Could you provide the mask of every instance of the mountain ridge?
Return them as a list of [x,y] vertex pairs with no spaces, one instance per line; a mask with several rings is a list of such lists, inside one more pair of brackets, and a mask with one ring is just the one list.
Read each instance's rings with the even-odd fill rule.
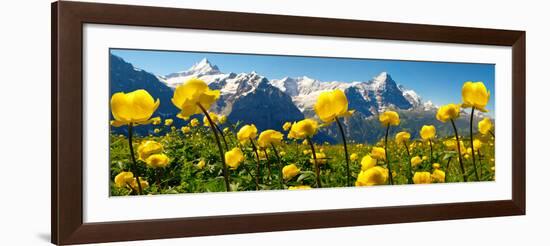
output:
[[[128,81],[132,81],[142,73],[149,74],[148,78],[152,84],[159,83],[158,87],[164,91],[160,102],[169,102],[170,97],[165,94],[166,90],[172,90],[180,84],[193,77],[204,80],[211,88],[221,91],[221,98],[212,106],[211,110],[217,113],[228,115],[228,119],[232,122],[240,121],[246,123],[254,122],[259,130],[272,129],[280,130],[283,123],[287,121],[296,121],[306,117],[316,117],[313,106],[321,92],[340,88],[347,96],[350,109],[356,110],[353,116],[343,122],[350,133],[350,139],[360,142],[376,140],[381,133],[375,129],[363,130],[365,123],[375,126],[371,121],[376,122],[377,118],[373,117],[386,110],[396,110],[401,114],[407,114],[421,116],[417,121],[438,124],[434,120],[437,107],[430,101],[423,102],[422,98],[413,90],[405,87],[394,80],[388,72],[384,71],[369,80],[348,82],[334,81],[324,82],[306,76],[294,77],[285,77],[281,79],[269,79],[253,71],[248,73],[223,73],[220,69],[205,58],[195,64],[189,69],[162,76],[156,75],[134,67],[120,58],[116,57],[131,66],[117,67],[125,71],[120,73],[128,74]],[[338,142],[340,138],[335,130],[329,127],[321,131],[322,140],[332,142]],[[164,109],[158,113],[165,116],[174,113],[175,106],[172,110]],[[418,130],[408,126],[402,123],[404,129],[409,128],[414,137]],[[129,83],[117,78],[110,83]],[[444,132],[451,132],[448,126],[442,125]],[[458,125],[462,127],[463,123],[457,120]],[[115,67],[111,63],[111,70]],[[481,117],[476,115],[476,120]],[[112,74],[118,71],[111,71]]]

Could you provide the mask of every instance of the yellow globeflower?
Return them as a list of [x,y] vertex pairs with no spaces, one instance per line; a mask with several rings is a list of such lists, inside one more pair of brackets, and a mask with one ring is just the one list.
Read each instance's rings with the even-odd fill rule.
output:
[[458,118],[460,114],[460,105],[458,104],[446,104],[448,105],[441,106],[438,110],[436,116],[437,120],[438,120],[444,123],[448,121],[449,120]]
[[131,124],[148,124],[157,119],[149,119],[156,110],[160,104],[160,102],[157,98],[156,102],[151,95],[146,91],[141,89],[128,93],[119,92],[112,95],[110,104],[112,114],[115,120],[113,121],[112,125],[116,127]]
[[165,125],[167,126],[171,126],[173,123],[173,119],[165,119]]
[[[140,182],[141,184],[141,188],[142,190],[147,188],[149,185],[148,181],[145,180],[141,177],[139,177]],[[131,184],[131,188],[137,191],[139,188],[136,178],[133,178]]]
[[[218,124],[219,122],[219,117],[216,113],[212,112],[210,112],[208,113],[211,119],[214,123],[214,124]],[[205,115],[203,118],[203,124],[204,126],[209,127],[210,125],[207,117]]]
[[242,144],[246,144],[251,139],[255,139],[257,136],[257,129],[254,124],[249,124],[251,125],[245,125],[239,130],[237,134],[237,138],[240,142]]
[[444,183],[445,181],[445,172],[441,170],[437,169],[435,169],[431,175],[432,181],[435,182],[440,183]]
[[378,161],[370,156],[370,155],[366,155],[362,158],[361,163],[361,170],[364,171],[368,169],[376,166],[377,162]]
[[195,118],[193,118],[190,122],[191,127],[195,127],[199,125],[199,120]]
[[163,152],[163,148],[162,144],[152,140],[147,140],[143,142],[138,146],[137,150],[138,154],[138,158],[143,161],[144,161],[150,156],[154,154],[158,154],[162,152]]
[[162,168],[166,167],[169,163],[169,157],[164,154],[154,154],[147,157],[147,159],[145,161],[148,166],[152,168]]
[[308,141],[309,140],[305,139],[302,141],[302,145],[306,145],[305,146],[309,145]]
[[418,156],[413,156],[415,157],[412,157],[410,162],[411,162],[412,167],[416,167],[418,165],[422,163],[422,159]]
[[225,155],[225,159],[227,167],[228,166],[232,169],[237,169],[240,164],[244,161],[244,156],[241,150],[237,147],[236,147],[231,150],[226,152]]
[[160,131],[160,129],[156,128],[154,130],[155,135],[156,133],[157,135]]
[[176,116],[179,118],[186,119],[193,115],[203,113],[199,106],[199,104],[207,111],[213,103],[219,98],[220,94],[220,90],[210,90],[208,86],[205,82],[201,80],[196,78],[192,78],[183,84],[179,85],[175,90],[173,95],[172,102],[181,112]]
[[284,166],[282,170],[283,176],[284,179],[287,180],[291,179],[300,173],[300,169],[294,164],[292,164]]
[[191,128],[187,126],[183,126],[181,129],[182,132],[185,133],[189,133],[191,130]]
[[462,90],[462,98],[463,102],[462,107],[465,108],[469,108],[474,107],[474,108],[483,112],[487,112],[486,106],[488,102],[490,97],[490,93],[485,86],[483,82],[473,82],[469,81],[464,83]]
[[402,144],[408,142],[410,138],[411,137],[409,133],[404,131],[397,133],[395,137],[395,140],[397,144]]
[[286,131],[287,131],[291,128],[292,124],[291,122],[285,122],[283,126],[283,130]]
[[304,155],[308,155],[311,154],[311,150],[304,150],[303,153]]
[[382,185],[387,183],[387,181],[389,174],[388,169],[379,166],[375,166],[377,167],[370,168],[366,170],[362,170],[359,174],[356,181],[355,186],[365,186]]
[[428,160],[428,156],[424,155],[423,157],[422,155],[422,161],[427,161]]
[[286,152],[284,151],[282,151],[278,154],[281,156],[285,156],[286,154]]
[[414,184],[427,184],[431,183],[431,173],[427,172],[423,171],[425,172],[415,172],[414,177],[413,175],[413,180]]
[[160,117],[156,117],[152,119],[152,124],[155,125],[159,125],[161,123],[161,119]]
[[358,155],[356,153],[352,153],[350,156],[350,160],[352,161],[356,161],[358,159]]
[[123,171],[116,175],[114,180],[117,187],[126,187],[126,186],[131,184],[134,179],[134,176],[132,172],[125,172]]
[[332,122],[338,117],[344,117],[352,115],[352,111],[348,111],[348,101],[343,91],[337,89],[335,90],[322,92],[319,96],[314,106],[314,109],[316,113],[323,122],[328,123]]
[[439,169],[440,168],[440,164],[438,163],[433,163],[432,166],[433,169]]
[[481,147],[482,146],[482,142],[478,139],[474,139],[473,144],[474,151],[478,151]]
[[373,147],[371,151],[371,152],[370,156],[376,159],[381,160],[385,160],[385,149],[380,147]]
[[[446,145],[447,150],[452,150],[457,151],[457,145],[456,141],[452,140],[448,140],[444,142],[445,147]],[[463,141],[461,139],[460,142],[460,148],[463,153],[466,149]]]
[[[316,153],[315,157],[316,157],[318,166],[319,165],[328,163],[327,162],[327,158],[325,153],[319,152],[321,153]],[[315,164],[315,161],[312,153],[310,161],[311,164]]]
[[202,169],[203,169],[206,164],[207,163],[203,160],[200,160],[197,164],[197,168]]
[[220,124],[224,124],[227,120],[227,116],[225,115],[220,115],[219,118],[219,122]]
[[258,138],[258,145],[262,148],[268,148],[272,145],[279,145],[281,142],[283,138],[283,134],[277,131],[269,129],[270,130],[266,130],[261,133],[260,134]]
[[436,133],[436,129],[434,125],[425,125],[421,128],[420,135],[423,140],[430,140],[435,138]]
[[316,134],[318,129],[318,122],[312,119],[305,119],[300,121],[293,124],[290,131],[288,135],[289,138],[303,139],[309,137],[311,137]]
[[311,186],[307,185],[300,185],[296,186],[291,186],[287,189],[290,190],[303,190],[312,189]]
[[485,135],[486,134],[490,131],[492,127],[492,123],[490,119],[488,118],[484,118],[484,119],[478,122],[478,128],[480,133]]
[[398,124],[399,126],[400,120],[398,113],[394,111],[386,111],[379,115],[379,120],[382,125],[386,127],[390,125],[397,126]]

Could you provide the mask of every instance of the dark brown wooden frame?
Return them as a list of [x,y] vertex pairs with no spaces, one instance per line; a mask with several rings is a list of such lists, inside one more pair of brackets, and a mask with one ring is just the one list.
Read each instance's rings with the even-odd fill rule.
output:
[[[334,227],[441,220],[516,215],[524,215],[526,206],[525,189],[525,60],[526,48],[525,31],[517,31],[365,21],[273,15],[136,6],[69,2],[63,1],[52,4],[52,79],[52,132],[51,241],[56,244],[68,244],[226,234]],[[99,223],[83,223],[83,199],[82,168],[83,136],[82,29],[84,23],[90,23],[234,31],[363,38],[508,46],[512,48],[513,112],[512,153],[512,200],[441,204],[348,209],[204,217]]]

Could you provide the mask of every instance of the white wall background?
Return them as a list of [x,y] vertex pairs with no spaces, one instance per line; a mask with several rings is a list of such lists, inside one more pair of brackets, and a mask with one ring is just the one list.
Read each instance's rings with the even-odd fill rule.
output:
[[[549,241],[547,227],[550,217],[548,185],[550,166],[546,153],[549,142],[546,124],[550,119],[547,106],[549,82],[550,31],[547,24],[550,19],[545,1],[491,1],[465,0],[453,2],[437,1],[406,0],[364,1],[342,0],[337,1],[275,0],[251,1],[241,0],[223,1],[191,0],[187,1],[167,0],[111,0],[110,2],[206,9],[373,20],[526,30],[527,34],[527,189],[527,216],[370,226],[205,237],[195,238],[118,243],[111,245],[257,245],[322,244],[407,245],[441,244],[446,245],[476,245],[523,244],[530,241],[537,245]],[[38,0],[4,2],[0,12],[0,22],[2,33],[0,40],[0,103],[1,107],[0,172],[0,191],[2,195],[0,206],[0,245],[48,245],[50,232],[50,51],[50,1]]]

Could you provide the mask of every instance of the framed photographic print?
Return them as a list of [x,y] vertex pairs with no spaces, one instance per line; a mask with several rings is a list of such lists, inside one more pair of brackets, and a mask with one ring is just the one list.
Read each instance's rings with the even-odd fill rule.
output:
[[52,3],[52,242],[58,244],[85,243],[394,223],[525,214],[525,31],[516,31],[244,13],[71,2]]

